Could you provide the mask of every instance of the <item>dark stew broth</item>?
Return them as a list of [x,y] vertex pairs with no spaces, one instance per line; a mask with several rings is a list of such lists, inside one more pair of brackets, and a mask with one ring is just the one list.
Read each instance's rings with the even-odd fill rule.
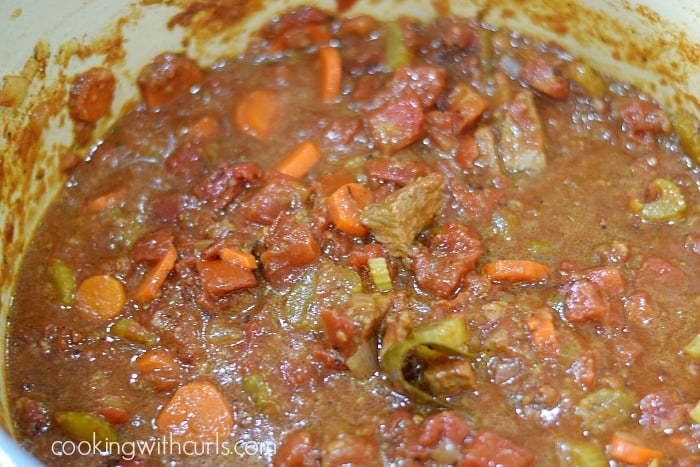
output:
[[[700,233],[698,226],[697,126],[686,115],[672,120],[655,102],[630,86],[598,73],[556,47],[465,19],[443,17],[429,24],[406,19],[384,24],[366,16],[339,19],[314,8],[300,6],[266,25],[245,53],[203,69],[187,56],[164,53],[143,69],[138,78],[142,100],[93,147],[85,161],[70,168],[64,189],[46,214],[24,262],[13,303],[9,331],[9,396],[20,443],[51,465],[416,465],[505,466],[696,465],[700,464],[699,305]],[[108,111],[115,81],[108,69],[95,68],[75,78],[69,107],[80,136]]]

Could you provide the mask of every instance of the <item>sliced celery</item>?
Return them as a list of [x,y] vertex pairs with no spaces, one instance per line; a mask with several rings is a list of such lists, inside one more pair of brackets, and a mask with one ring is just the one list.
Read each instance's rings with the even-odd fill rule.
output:
[[578,467],[604,467],[608,466],[608,462],[604,453],[599,447],[592,443],[571,441],[558,444],[558,446],[563,456],[562,465],[568,465]]
[[672,119],[673,127],[679,138],[683,150],[693,159],[695,163],[700,163],[700,124],[696,118],[691,114],[687,112],[681,112]]
[[645,204],[636,198],[629,204],[632,211],[639,214],[645,220],[651,222],[666,222],[675,220],[685,213],[686,209],[686,201],[678,186],[671,181],[663,178],[657,178],[652,182],[656,188],[660,191],[660,198]]
[[329,261],[324,261],[319,265],[318,269],[305,275],[290,291],[285,299],[284,312],[286,322],[296,328],[317,330],[321,328],[319,317],[320,311],[324,308],[330,308],[345,305],[354,294],[362,291],[362,282],[359,274],[350,268],[339,266]]
[[599,434],[616,427],[624,423],[629,421],[632,414],[636,406],[635,400],[631,394],[624,389],[602,388],[588,395],[582,399],[574,410],[575,414],[582,418],[581,427],[585,430],[589,431],[594,434]]
[[72,302],[74,297],[76,286],[76,281],[72,269],[63,261],[59,259],[55,259],[50,266],[50,272],[53,283],[57,291],[63,305],[70,305]]
[[370,275],[377,290],[382,291],[388,291],[393,289],[393,286],[391,276],[387,266],[386,259],[382,257],[370,258],[368,261]]
[[253,402],[257,410],[262,413],[269,415],[279,414],[282,410],[277,403],[267,382],[263,379],[261,374],[257,373],[253,373],[243,378],[242,385],[244,391]]
[[569,77],[593,98],[602,99],[607,91],[607,86],[603,79],[599,76],[593,68],[587,64],[579,62],[574,62],[569,68]]
[[149,346],[155,345],[159,338],[153,333],[149,331],[136,321],[129,318],[120,318],[110,329],[110,334],[123,339]]
[[80,442],[94,442],[96,448],[105,448],[104,444],[101,446],[97,443],[112,443],[117,441],[118,437],[116,430],[108,421],[100,416],[90,413],[75,411],[60,411],[55,414],[55,420],[57,424],[66,435],[75,441]]
[[388,68],[392,70],[409,64],[411,60],[411,53],[407,48],[404,41],[400,24],[396,21],[386,22],[383,30],[385,43],[385,52],[384,65]]

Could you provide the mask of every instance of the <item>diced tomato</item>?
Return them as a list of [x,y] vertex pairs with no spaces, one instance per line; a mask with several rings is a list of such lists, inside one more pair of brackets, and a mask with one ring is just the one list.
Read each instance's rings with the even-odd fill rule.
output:
[[397,159],[389,157],[373,158],[367,160],[364,164],[363,171],[369,178],[386,182],[394,183],[400,186],[404,186],[411,182],[432,172],[431,167],[422,162],[415,162],[404,159]]
[[401,96],[409,88],[419,100],[422,107],[427,109],[435,106],[438,99],[444,91],[446,80],[446,73],[444,69],[430,66],[406,66],[396,70],[391,81],[387,84],[387,91],[396,96]]
[[138,84],[144,100],[149,108],[157,108],[186,93],[195,85],[200,83],[203,78],[202,72],[194,61],[183,55],[179,54],[165,53],[155,58],[153,62],[145,67],[139,75]]
[[435,447],[443,440],[448,440],[459,446],[464,444],[471,431],[467,423],[456,412],[448,411],[433,414],[429,417],[424,426],[423,431],[419,439],[420,444],[426,447]]
[[443,298],[449,298],[460,287],[465,276],[474,269],[477,260],[483,252],[479,236],[460,224],[447,223],[439,233],[432,238],[428,248],[421,249],[413,258],[412,268],[417,284],[424,290]]
[[310,433],[306,430],[301,429],[293,432],[287,435],[282,443],[276,451],[273,460],[273,467],[302,467],[315,464],[313,439]]
[[469,447],[459,464],[460,467],[489,467],[493,466],[510,467],[526,467],[531,466],[534,462],[534,456],[528,451],[518,446],[512,442],[494,433],[487,431],[482,431],[477,436]]
[[69,111],[72,118],[81,122],[94,123],[109,113],[113,99],[116,83],[114,76],[111,71],[105,68],[92,68],[86,72],[76,76],[73,81],[70,90]]
[[305,268],[316,260],[321,254],[320,248],[311,228],[298,222],[293,215],[283,213],[279,215],[265,239],[266,250],[261,253],[260,258],[263,265],[263,272],[266,278],[275,286],[288,285],[302,274]]
[[222,296],[242,288],[246,288],[256,286],[257,282],[255,277],[251,270],[236,265],[230,262],[223,260],[211,260],[198,263],[197,268],[200,279],[205,289],[210,293],[217,296]]
[[337,310],[325,309],[320,312],[320,319],[327,339],[330,346],[337,349],[342,355],[355,347],[354,339],[355,335],[354,325],[352,319],[347,315]]
[[207,161],[206,157],[202,154],[200,149],[191,145],[184,145],[175,149],[166,157],[165,166],[170,173],[187,181],[191,181],[202,175],[206,167]]
[[366,268],[368,265],[368,259],[375,258],[384,257],[384,253],[381,245],[374,243],[372,244],[364,244],[361,248],[350,253],[348,258],[348,262],[353,268],[357,269]]
[[627,99],[615,104],[617,113],[623,122],[624,128],[635,141],[646,144],[652,143],[657,135],[669,131],[671,127],[671,122],[667,114],[657,105],[651,102],[643,101],[636,99]]
[[465,84],[459,84],[450,93],[448,100],[448,109],[456,115],[455,122],[455,128],[458,132],[472,124],[487,110],[489,103],[488,99],[480,94],[480,93],[470,86]]
[[423,135],[423,123],[424,119],[421,101],[414,95],[408,93],[404,96],[387,102],[375,110],[368,112],[365,117],[374,145],[385,154],[392,154],[418,140]]
[[472,188],[458,181],[454,180],[450,182],[450,190],[457,204],[469,219],[477,221],[489,221],[496,207],[503,197],[502,191],[498,189],[490,187],[480,188]]
[[273,172],[266,176],[261,187],[250,196],[242,201],[243,210],[243,214],[246,219],[264,225],[271,225],[281,212],[293,205],[302,205],[309,197],[310,191],[304,183],[295,177],[277,172]]
[[574,323],[583,323],[590,320],[602,321],[608,315],[610,307],[599,287],[593,282],[587,279],[581,279],[569,284],[565,293],[565,313],[568,320]]
[[559,70],[550,63],[540,58],[537,58],[526,62],[521,71],[521,76],[522,80],[535,89],[556,99],[566,99],[569,94],[569,79],[562,74]]

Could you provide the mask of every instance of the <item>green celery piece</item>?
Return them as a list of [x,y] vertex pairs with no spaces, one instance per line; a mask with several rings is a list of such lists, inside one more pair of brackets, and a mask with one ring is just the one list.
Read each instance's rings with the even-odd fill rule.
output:
[[112,443],[117,442],[118,438],[116,430],[106,419],[98,415],[90,413],[77,411],[58,411],[54,417],[57,424],[68,437],[77,442],[95,442],[95,448],[103,448],[107,446],[101,446],[97,443]]
[[243,378],[242,383],[243,390],[253,402],[257,410],[263,414],[272,415],[281,413],[281,408],[276,402],[271,390],[269,386],[260,373],[253,373]]
[[76,288],[76,281],[73,270],[63,261],[59,259],[55,259],[51,264],[50,269],[51,278],[63,305],[71,305],[72,303]]

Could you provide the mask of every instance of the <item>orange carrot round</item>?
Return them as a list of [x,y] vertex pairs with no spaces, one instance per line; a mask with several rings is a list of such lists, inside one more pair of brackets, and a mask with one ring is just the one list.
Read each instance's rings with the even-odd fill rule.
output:
[[181,442],[188,442],[209,443],[222,442],[228,438],[233,427],[233,415],[229,404],[218,388],[213,384],[207,381],[194,381],[179,388],[157,416],[156,423],[161,431],[172,434],[173,438]]
[[74,302],[76,308],[80,310],[89,316],[105,321],[115,317],[121,312],[126,300],[126,293],[123,284],[115,278],[109,275],[95,275],[84,280],[77,289]]

